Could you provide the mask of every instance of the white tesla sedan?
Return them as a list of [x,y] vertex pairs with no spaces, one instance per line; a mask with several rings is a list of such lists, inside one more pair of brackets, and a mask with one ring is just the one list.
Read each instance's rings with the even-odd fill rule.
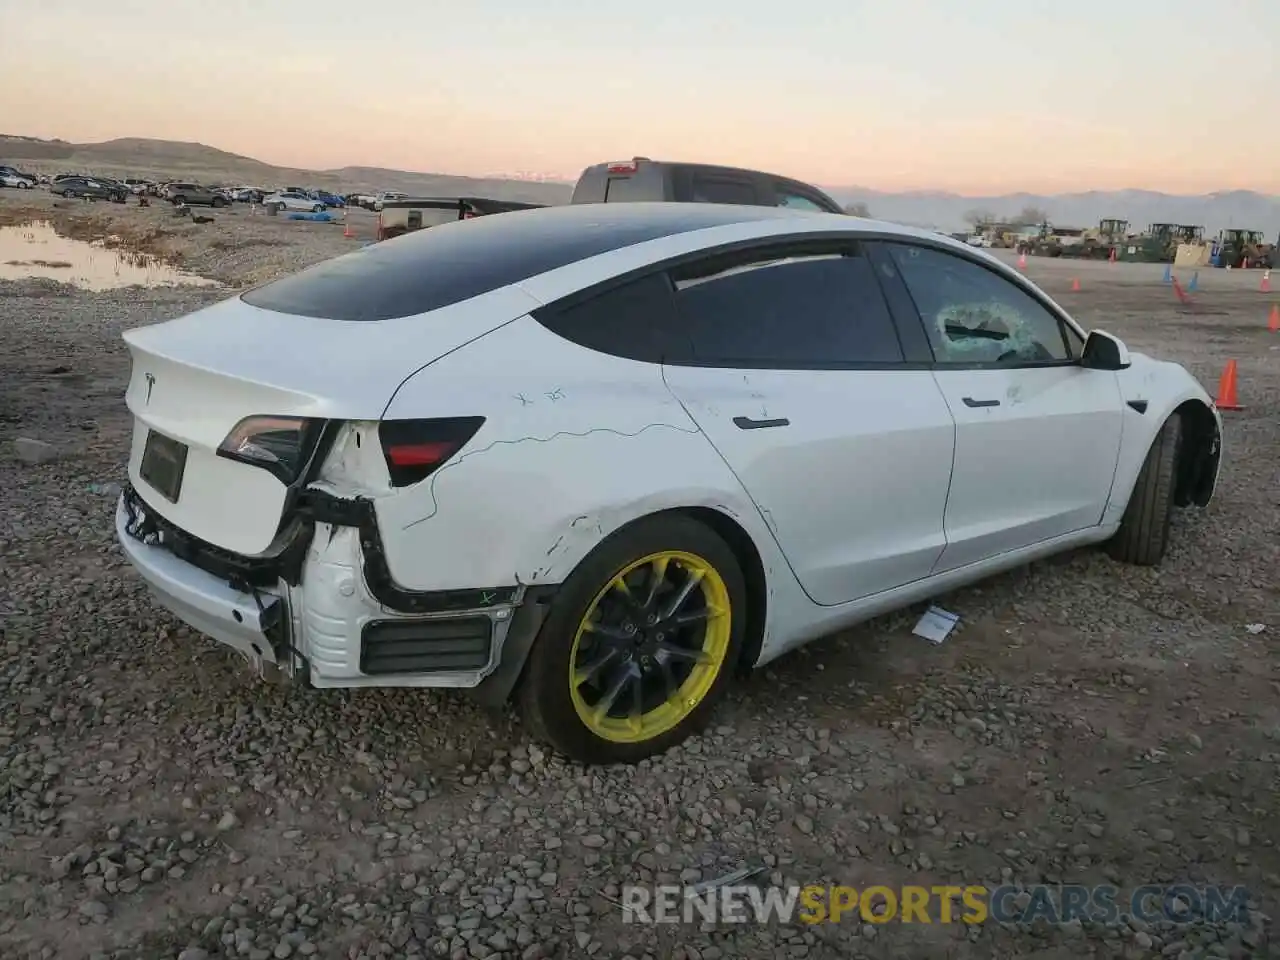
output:
[[937,234],[837,215],[730,205],[638,203],[552,207],[459,221],[364,248],[181,318],[125,333],[134,366],[126,400],[137,424],[116,527],[124,550],[163,606],[268,672],[326,687],[467,687],[488,704],[517,698],[536,734],[583,762],[634,761],[673,745],[706,721],[735,669],[757,666],[812,638],[1059,550],[1107,540],[1115,558],[1148,565],[1162,559],[1172,507],[1208,503],[1218,479],[1221,420],[1209,396],[1182,367],[1131,353],[1112,335],[1086,332],[1038,288],[988,255]]

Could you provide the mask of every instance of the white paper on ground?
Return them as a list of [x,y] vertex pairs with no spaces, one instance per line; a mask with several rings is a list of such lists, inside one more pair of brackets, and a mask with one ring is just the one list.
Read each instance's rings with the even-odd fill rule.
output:
[[959,615],[948,612],[936,606],[932,606],[925,611],[913,630],[914,634],[928,640],[936,645],[943,643],[959,621]]

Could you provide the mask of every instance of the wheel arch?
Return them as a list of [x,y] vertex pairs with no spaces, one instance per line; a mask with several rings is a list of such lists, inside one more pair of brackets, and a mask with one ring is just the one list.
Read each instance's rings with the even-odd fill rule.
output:
[[566,544],[573,557],[564,577],[557,577],[555,582],[561,582],[605,544],[625,535],[636,526],[666,516],[683,516],[695,520],[712,531],[726,543],[738,562],[746,583],[747,591],[746,632],[737,667],[748,671],[759,656],[765,635],[768,612],[769,581],[764,558],[755,538],[732,508],[724,504],[691,501],[666,505],[651,503],[613,514],[613,523],[607,521],[594,527],[598,534],[588,543],[580,543],[576,549]]
[[[769,593],[766,569],[760,551],[748,530],[727,511],[703,505],[665,507],[635,516],[609,530],[576,560],[574,569],[604,545],[641,524],[663,516],[684,516],[703,524],[723,540],[737,559],[746,582],[747,592],[746,633],[734,667],[738,674],[748,673],[759,657],[765,635]],[[499,709],[510,700],[527,672],[529,656],[555,594],[556,586],[534,586],[527,587],[526,601],[509,630],[500,667],[471,692],[481,705],[491,709]]]
[[1209,502],[1214,492],[1221,456],[1221,435],[1217,416],[1208,404],[1196,397],[1182,402],[1170,413],[1181,417],[1183,426],[1182,447],[1176,466],[1175,505],[1181,507],[1192,505],[1203,506]]
[[670,512],[687,515],[708,527],[725,541],[737,559],[747,585],[746,631],[736,667],[739,673],[748,673],[758,658],[762,648],[768,611],[768,584],[763,560],[754,540],[744,527],[735,519],[722,511],[704,506],[700,507],[678,508]]
[[1221,419],[1206,391],[1185,369],[1168,362],[1157,362],[1137,354],[1133,369],[1121,374],[1122,395],[1141,398],[1127,405],[1121,445],[1111,492],[1103,517],[1103,525],[1119,525],[1149,452],[1170,416],[1180,416],[1183,428],[1183,450],[1176,468],[1175,506],[1208,505],[1216,489],[1221,455]]

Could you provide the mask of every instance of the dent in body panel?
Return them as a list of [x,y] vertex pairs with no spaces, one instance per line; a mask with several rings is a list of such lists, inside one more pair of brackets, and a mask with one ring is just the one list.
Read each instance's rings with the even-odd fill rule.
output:
[[[387,418],[485,416],[485,423],[466,448],[423,482],[374,500],[391,572],[406,589],[459,589],[498,583],[542,584],[560,582],[603,537],[631,520],[662,509],[708,505],[745,496],[695,424],[666,389],[658,366],[599,354],[556,337],[531,318],[523,318],[422,371],[402,387],[386,414]],[[682,488],[671,488],[676,464]],[[554,379],[537,371],[556,370]]]

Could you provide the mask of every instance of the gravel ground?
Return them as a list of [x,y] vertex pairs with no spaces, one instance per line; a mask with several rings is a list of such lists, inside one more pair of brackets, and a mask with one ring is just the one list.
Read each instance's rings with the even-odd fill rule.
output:
[[[1027,270],[1087,322],[1119,333],[1132,347],[1181,361],[1213,389],[1225,358],[1239,359],[1243,413],[1229,414],[1225,473],[1212,507],[1179,515],[1168,560],[1158,571],[1119,566],[1086,550],[941,598],[963,626],[939,648],[909,635],[914,614],[882,619],[801,650],[738,686],[708,734],[637,768],[583,771],[532,744],[514,719],[486,717],[461,696],[426,692],[325,693],[249,682],[236,659],[153,607],[115,549],[111,518],[129,427],[121,399],[128,371],[121,329],[182,314],[222,295],[205,289],[132,290],[93,295],[49,282],[0,283],[0,592],[0,956],[85,958],[492,957],[713,958],[1280,957],[1269,920],[1279,880],[1280,681],[1271,651],[1280,630],[1280,509],[1275,490],[1280,420],[1279,336],[1269,333],[1257,276],[1203,271],[1196,304],[1179,308],[1156,268],[1032,261]],[[1007,883],[1244,884],[1255,900],[1247,922],[988,925],[646,926],[625,923],[615,900],[622,883],[687,882],[719,876],[745,862],[767,868],[761,881],[865,885]],[[95,206],[82,231],[177,229],[158,239],[190,268],[230,282],[263,278],[347,249],[338,228],[221,214],[216,225],[170,227],[159,211]],[[19,462],[8,441],[25,435],[57,444],[63,456],[42,465]]]

